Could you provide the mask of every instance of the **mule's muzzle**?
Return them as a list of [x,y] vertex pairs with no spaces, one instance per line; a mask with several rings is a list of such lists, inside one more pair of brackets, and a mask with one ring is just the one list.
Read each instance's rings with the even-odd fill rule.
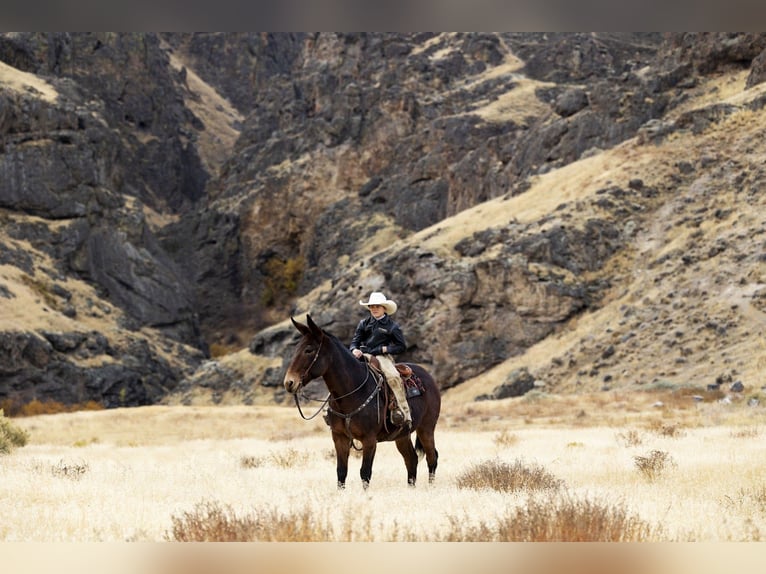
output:
[[301,378],[290,373],[287,373],[284,379],[283,383],[285,388],[288,393],[293,394],[298,392],[302,386]]

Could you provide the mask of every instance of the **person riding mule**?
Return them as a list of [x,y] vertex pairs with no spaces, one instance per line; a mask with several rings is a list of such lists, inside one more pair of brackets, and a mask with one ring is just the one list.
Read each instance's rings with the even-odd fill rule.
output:
[[382,292],[373,292],[367,301],[359,301],[360,305],[368,308],[370,315],[358,323],[349,348],[357,359],[376,357],[383,373],[395,397],[397,405],[391,414],[391,421],[407,430],[411,427],[412,421],[403,381],[395,365],[394,355],[402,354],[406,349],[406,345],[403,333],[399,324],[391,319],[390,315],[394,314],[398,308],[396,302],[388,299]]

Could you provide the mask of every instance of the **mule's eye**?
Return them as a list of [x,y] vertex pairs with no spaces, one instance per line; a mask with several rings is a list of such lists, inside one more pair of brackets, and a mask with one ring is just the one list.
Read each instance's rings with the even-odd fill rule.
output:
[[311,347],[307,347],[304,351],[305,354],[312,354],[316,351]]

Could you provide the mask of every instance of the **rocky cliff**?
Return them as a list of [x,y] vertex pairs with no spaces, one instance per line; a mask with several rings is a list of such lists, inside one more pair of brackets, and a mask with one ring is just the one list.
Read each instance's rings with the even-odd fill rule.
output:
[[174,400],[280,401],[282,372],[295,335],[288,316],[310,312],[317,322],[345,340],[362,314],[357,300],[381,289],[398,301],[409,347],[405,358],[427,364],[450,395],[466,400],[498,396],[497,388],[522,370],[551,392],[653,384],[666,378],[705,385],[711,377],[743,378],[756,387],[760,357],[762,224],[759,216],[762,156],[764,35],[758,34],[260,34],[184,34],[7,33],[0,35],[0,243],[0,398],[21,402],[35,398],[74,402],[93,399],[112,406]]

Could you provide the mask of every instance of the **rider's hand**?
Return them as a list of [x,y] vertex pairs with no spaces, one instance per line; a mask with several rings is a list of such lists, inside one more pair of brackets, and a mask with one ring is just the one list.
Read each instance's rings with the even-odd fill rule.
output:
[[352,350],[352,354],[358,359],[362,357],[363,353],[358,349],[357,350],[356,348]]

